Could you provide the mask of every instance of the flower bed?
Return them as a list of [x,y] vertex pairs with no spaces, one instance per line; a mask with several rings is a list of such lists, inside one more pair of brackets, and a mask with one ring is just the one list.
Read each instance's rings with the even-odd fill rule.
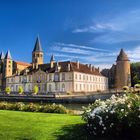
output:
[[128,136],[132,137],[135,136],[139,137],[140,136],[139,132],[140,128],[140,96],[137,94],[126,94],[119,96],[112,95],[112,97],[111,98],[106,100],[107,101],[96,100],[95,103],[94,103],[90,105],[86,108],[84,108],[84,112],[82,117],[87,123],[87,127],[91,136],[96,136],[94,135],[101,136],[109,135],[114,136]]
[[64,114],[68,113],[68,110],[63,106],[59,104],[59,105],[54,103],[54,104],[41,105],[32,103],[26,104],[25,104],[21,102],[16,103],[0,102],[0,110],[9,110],[22,111],[33,112],[37,112],[52,113],[59,113]]

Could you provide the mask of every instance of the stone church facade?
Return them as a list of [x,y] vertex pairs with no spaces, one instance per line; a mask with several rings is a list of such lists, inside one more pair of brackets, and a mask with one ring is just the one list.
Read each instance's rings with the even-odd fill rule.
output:
[[0,72],[0,83],[1,89],[5,90],[5,87],[10,87],[13,92],[17,92],[20,85],[21,86],[22,86],[25,92],[32,92],[34,86],[38,86],[39,88],[39,92],[42,93],[64,92],[88,92],[99,91],[97,90],[103,91],[108,90],[108,78],[104,76],[100,73],[99,68],[96,68],[90,64],[82,64],[78,62],[80,61],[75,62],[69,61],[56,62],[54,56],[52,55],[49,63],[44,63],[43,59],[44,55],[40,42],[39,37],[38,37],[36,41],[35,46],[32,52],[32,63],[28,63],[15,61],[13,61],[9,50],[4,57],[4,53],[1,53],[0,60],[0,67],[1,65]]

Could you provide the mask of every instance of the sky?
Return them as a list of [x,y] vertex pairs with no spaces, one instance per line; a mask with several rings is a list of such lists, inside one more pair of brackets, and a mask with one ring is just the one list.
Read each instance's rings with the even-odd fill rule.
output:
[[94,65],[101,68],[110,68],[113,63],[115,63],[118,54],[121,48],[123,48],[129,57],[132,62],[136,62],[140,61],[140,0],[0,0],[0,51],[4,51],[5,54],[7,50],[10,50],[13,60],[31,62],[32,52],[37,36],[39,35],[41,43],[44,53],[44,59],[45,63],[48,63],[52,54],[54,54],[56,61],[78,61],[78,60],[82,63],[86,63]]

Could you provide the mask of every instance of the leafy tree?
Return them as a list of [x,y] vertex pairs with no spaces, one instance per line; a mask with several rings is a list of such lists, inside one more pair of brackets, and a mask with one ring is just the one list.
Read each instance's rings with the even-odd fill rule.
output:
[[23,94],[24,90],[22,86],[19,86],[18,91],[19,94]]
[[37,94],[39,90],[38,86],[34,86],[33,90],[33,94],[37,95],[35,94]]

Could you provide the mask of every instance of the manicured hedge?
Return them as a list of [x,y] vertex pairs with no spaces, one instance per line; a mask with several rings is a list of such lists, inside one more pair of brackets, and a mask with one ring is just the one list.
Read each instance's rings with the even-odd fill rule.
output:
[[59,113],[64,114],[68,113],[67,109],[63,106],[62,105],[53,103],[53,104],[42,105],[31,103],[27,103],[27,104],[20,102],[14,103],[4,102],[0,102],[0,110],[11,110],[20,111],[33,112],[37,112],[52,113]]

